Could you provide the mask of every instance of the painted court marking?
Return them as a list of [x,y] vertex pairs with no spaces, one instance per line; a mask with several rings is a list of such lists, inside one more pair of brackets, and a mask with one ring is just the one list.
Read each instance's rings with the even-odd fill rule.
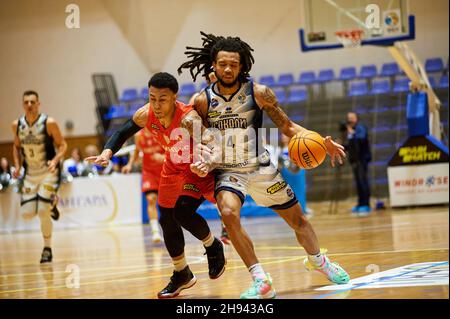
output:
[[365,276],[352,280],[348,284],[342,285],[332,285],[315,289],[317,291],[327,291],[334,290],[334,292],[320,295],[315,297],[317,299],[321,299],[338,294],[356,289],[371,289],[380,288],[403,287],[422,286],[445,285],[449,285],[449,270],[448,261],[443,261],[441,262],[429,262],[412,264]]

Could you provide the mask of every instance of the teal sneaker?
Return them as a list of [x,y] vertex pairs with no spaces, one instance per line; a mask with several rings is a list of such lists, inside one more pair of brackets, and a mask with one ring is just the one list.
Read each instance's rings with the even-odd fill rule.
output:
[[331,263],[327,256],[323,255],[324,259],[323,265],[319,267],[310,262],[309,258],[307,256],[304,260],[304,264],[307,270],[311,271],[315,270],[323,274],[332,282],[338,284],[345,284],[349,282],[350,278],[346,271],[337,263]]
[[266,274],[266,279],[257,279],[254,281],[249,289],[240,295],[240,299],[271,299],[276,297],[276,293],[272,286],[272,279],[269,273]]

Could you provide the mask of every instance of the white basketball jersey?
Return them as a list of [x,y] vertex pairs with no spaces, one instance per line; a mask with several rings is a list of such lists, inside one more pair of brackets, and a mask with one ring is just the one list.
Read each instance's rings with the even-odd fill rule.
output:
[[31,125],[26,121],[25,116],[20,117],[18,122],[17,133],[21,146],[21,150],[24,161],[24,167],[27,175],[28,174],[36,175],[45,173],[47,169],[47,161],[51,160],[56,154],[52,138],[48,135],[46,123],[48,116],[44,114],[40,114],[37,120],[33,123]]
[[253,170],[262,165],[269,165],[270,161],[258,131],[262,126],[263,113],[255,101],[253,91],[253,82],[250,81],[241,85],[240,89],[228,98],[219,94],[216,83],[209,86],[205,90],[208,100],[208,107],[207,120],[210,127],[220,130],[222,137],[222,163],[218,168],[222,170],[243,171]]

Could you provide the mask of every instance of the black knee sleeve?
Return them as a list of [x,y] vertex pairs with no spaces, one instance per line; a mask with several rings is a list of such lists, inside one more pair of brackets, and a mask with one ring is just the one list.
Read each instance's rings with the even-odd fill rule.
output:
[[183,233],[181,228],[177,221],[174,218],[174,208],[167,208],[159,207],[160,215],[159,222],[161,226],[163,234],[165,245],[171,257],[176,257],[181,255],[184,251],[185,242]]
[[181,196],[177,201],[174,211],[174,217],[177,222],[184,228],[190,232],[193,236],[200,240],[202,240],[206,238],[210,232],[210,229],[205,219],[200,215],[196,211],[201,204],[204,200],[203,198],[197,199],[187,196]]

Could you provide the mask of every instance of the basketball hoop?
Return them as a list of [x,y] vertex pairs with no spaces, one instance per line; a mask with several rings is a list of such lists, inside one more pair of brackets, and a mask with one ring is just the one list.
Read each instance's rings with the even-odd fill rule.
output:
[[338,39],[345,48],[354,48],[361,47],[362,40],[363,34],[364,36],[364,31],[359,29],[354,29],[356,30],[344,31],[339,31],[335,32],[335,34]]

